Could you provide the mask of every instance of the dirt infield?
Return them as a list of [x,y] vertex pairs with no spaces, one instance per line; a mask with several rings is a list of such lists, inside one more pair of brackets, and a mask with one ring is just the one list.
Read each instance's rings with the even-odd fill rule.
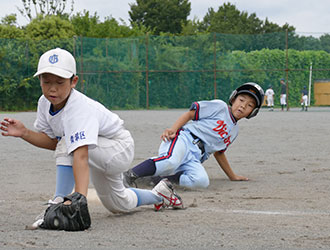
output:
[[[0,184],[0,249],[7,249],[139,249],[296,249],[330,249],[330,207],[329,203],[330,161],[330,108],[312,108],[308,113],[293,109],[288,112],[262,110],[256,118],[240,121],[240,130],[238,138],[228,150],[227,156],[235,172],[250,178],[249,182],[231,182],[218,167],[213,157],[204,164],[212,182],[207,190],[191,190],[177,189],[188,209],[177,211],[167,211],[156,213],[151,206],[140,207],[128,214],[110,214],[91,193],[89,203],[92,220],[92,228],[84,232],[62,232],[42,230],[25,230],[25,225],[30,224],[33,220],[44,208],[43,204],[53,195],[55,184],[55,172],[53,152],[36,148],[19,139],[0,136],[1,179]],[[135,139],[136,149],[134,164],[156,154],[160,142],[159,137],[163,129],[171,125],[184,110],[163,110],[159,111],[115,111],[122,118]],[[31,112],[10,114],[8,116],[22,120],[28,127],[32,128],[36,113]],[[1,120],[8,115],[0,114]]]

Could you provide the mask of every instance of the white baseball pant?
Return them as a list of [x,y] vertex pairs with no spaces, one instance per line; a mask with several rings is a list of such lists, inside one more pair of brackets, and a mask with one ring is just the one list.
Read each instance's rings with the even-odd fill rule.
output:
[[274,102],[273,98],[274,100],[273,96],[268,96],[267,99],[267,106],[270,107],[274,106]]
[[280,104],[282,105],[286,105],[286,94],[282,94],[280,98]]
[[[88,149],[89,159],[89,163],[91,180],[96,190],[98,196],[105,207],[112,212],[126,212],[137,206],[138,199],[134,191],[131,190],[124,187],[123,182],[123,177],[122,173],[129,169],[134,157],[134,141],[129,131],[123,129],[117,137],[110,139],[103,137],[98,137],[98,146]],[[59,142],[55,151],[56,163],[58,165],[72,165],[73,160],[73,156],[66,154],[67,150],[64,136]]]
[[308,106],[308,96],[307,95],[303,95],[302,98],[302,100],[301,105]]

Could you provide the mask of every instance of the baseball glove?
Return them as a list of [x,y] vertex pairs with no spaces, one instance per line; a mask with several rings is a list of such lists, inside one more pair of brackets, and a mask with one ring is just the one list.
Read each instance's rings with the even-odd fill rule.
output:
[[40,226],[41,228],[48,229],[56,230],[75,231],[82,231],[89,228],[91,224],[91,221],[89,213],[87,204],[87,200],[85,196],[77,192],[76,192],[68,196],[64,197],[64,201],[62,203],[54,204],[50,205],[45,212],[44,218],[44,222]]

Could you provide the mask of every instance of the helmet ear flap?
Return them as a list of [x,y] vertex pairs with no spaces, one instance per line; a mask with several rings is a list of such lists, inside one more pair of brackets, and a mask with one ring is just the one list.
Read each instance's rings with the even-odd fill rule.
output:
[[259,111],[259,108],[256,108],[245,118],[249,119],[256,116]]
[[229,103],[231,107],[233,101],[235,98],[237,94],[237,90],[234,90],[231,94],[229,98]]

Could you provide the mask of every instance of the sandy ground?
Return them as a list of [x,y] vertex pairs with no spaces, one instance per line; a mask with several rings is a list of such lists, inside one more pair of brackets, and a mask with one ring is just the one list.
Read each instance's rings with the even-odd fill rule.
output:
[[[55,172],[53,152],[36,148],[19,139],[0,136],[0,162],[1,166],[0,197],[0,249],[78,249],[231,249],[330,249],[330,212],[329,208],[330,154],[330,108],[313,108],[308,112],[301,112],[297,109],[292,109],[288,112],[262,110],[256,118],[240,121],[240,134],[226,154],[236,173],[250,178],[249,182],[230,182],[217,165],[213,157],[204,164],[209,174],[211,181],[209,188],[204,190],[185,190],[177,187],[178,193],[183,197],[187,210],[154,212],[152,206],[136,208],[132,213],[117,215],[110,213],[101,205],[93,192],[89,192],[89,206],[92,219],[92,228],[83,232],[73,232],[38,230],[25,230],[25,225],[30,224],[36,216],[45,208],[43,204],[53,195],[55,184]],[[163,129],[171,125],[184,110],[141,111],[117,111],[134,137],[136,145],[135,164],[156,154],[160,142],[159,137]],[[31,129],[36,114],[32,112],[0,115],[1,120],[7,116],[20,119]],[[142,187],[149,187],[142,183]]]

